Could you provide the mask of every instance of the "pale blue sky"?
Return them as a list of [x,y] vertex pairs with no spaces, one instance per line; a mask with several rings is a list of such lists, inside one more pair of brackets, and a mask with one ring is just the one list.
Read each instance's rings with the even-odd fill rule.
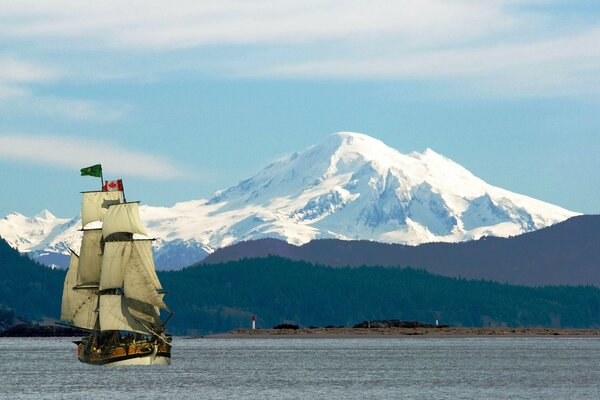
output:
[[175,7],[164,1],[106,1],[95,4],[71,0],[45,2],[0,0],[0,175],[5,187],[0,198],[0,217],[14,210],[30,216],[45,208],[64,218],[76,215],[80,203],[78,191],[97,188],[94,178],[79,177],[78,168],[101,161],[107,178],[124,178],[128,196],[156,206],[201,198],[244,179],[286,153],[302,150],[336,131],[366,132],[405,153],[431,148],[456,161],[489,183],[584,213],[600,213],[600,6],[597,1],[441,0],[403,1],[303,1],[209,2],[182,1]]

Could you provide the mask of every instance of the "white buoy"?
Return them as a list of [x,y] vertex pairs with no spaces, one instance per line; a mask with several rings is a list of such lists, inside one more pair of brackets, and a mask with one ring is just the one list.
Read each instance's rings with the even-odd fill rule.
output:
[[256,328],[256,317],[254,314],[252,317],[252,330],[255,330]]
[[435,325],[436,327],[439,326],[439,321],[436,317],[435,321]]

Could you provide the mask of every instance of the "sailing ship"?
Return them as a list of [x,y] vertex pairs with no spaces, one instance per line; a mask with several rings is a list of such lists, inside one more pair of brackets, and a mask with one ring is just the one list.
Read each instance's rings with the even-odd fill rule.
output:
[[81,362],[99,365],[149,365],[153,364],[166,365],[170,363],[171,349],[171,337],[165,334],[165,324],[172,314],[162,323],[160,317],[160,308],[169,311],[163,300],[164,293],[156,273],[151,248],[153,238],[149,239],[140,218],[138,202],[126,202],[120,180],[117,189],[113,191],[105,184],[102,191],[83,192],[82,215],[82,227],[83,235],[79,254],[72,250],[69,267],[64,284],[61,313],[61,320],[69,321],[69,325],[90,332],[88,336],[76,341],[78,358]]

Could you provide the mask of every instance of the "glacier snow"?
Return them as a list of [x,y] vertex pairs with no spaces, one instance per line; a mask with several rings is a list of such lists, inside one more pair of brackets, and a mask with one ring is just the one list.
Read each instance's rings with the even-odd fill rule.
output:
[[[240,241],[271,237],[299,245],[314,239],[330,238],[370,240],[414,245],[435,241],[456,242],[488,236],[512,236],[548,226],[579,214],[563,208],[493,186],[478,178],[460,165],[430,149],[420,153],[403,154],[374,138],[360,133],[342,132],[330,135],[324,142],[278,160],[251,177],[230,188],[216,192],[207,199],[180,202],[171,207],[140,206],[141,215],[151,237],[157,238],[154,244],[159,269],[180,268],[199,260],[216,249]],[[81,222],[79,218],[60,219],[45,210],[36,216],[29,218],[13,212],[0,221],[0,235],[12,246],[22,252],[28,252],[42,262],[61,264],[59,254],[67,260],[68,248],[79,248]]]

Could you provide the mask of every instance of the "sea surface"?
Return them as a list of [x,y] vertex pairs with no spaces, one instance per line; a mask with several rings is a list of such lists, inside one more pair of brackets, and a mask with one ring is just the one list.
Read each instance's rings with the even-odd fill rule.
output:
[[92,366],[80,363],[75,356],[75,347],[70,338],[0,338],[0,399],[331,399],[600,399],[600,339],[552,337],[522,338],[475,337],[471,338],[294,339],[174,339],[173,357],[171,366],[136,366],[122,367]]

